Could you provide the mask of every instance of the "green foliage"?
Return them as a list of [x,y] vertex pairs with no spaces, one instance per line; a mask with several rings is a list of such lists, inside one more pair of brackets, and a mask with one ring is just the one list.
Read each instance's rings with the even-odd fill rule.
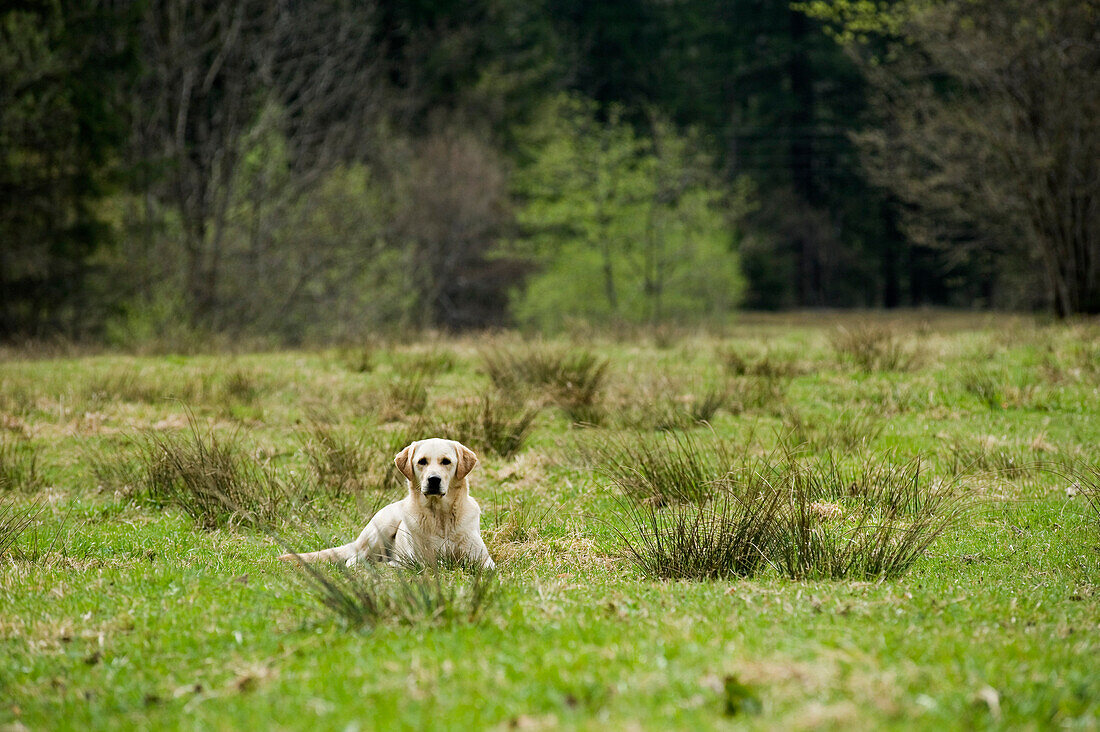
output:
[[711,164],[692,137],[679,136],[665,120],[653,119],[650,136],[640,136],[615,107],[604,122],[598,118],[594,104],[575,96],[561,96],[548,105],[542,119],[528,131],[531,160],[517,175],[516,191],[524,203],[516,215],[527,236],[513,244],[516,251],[532,258],[540,268],[513,300],[518,321],[546,329],[560,328],[571,320],[646,322],[696,319],[729,311],[738,302],[743,285],[734,250],[731,215],[745,201],[729,200],[710,172]]

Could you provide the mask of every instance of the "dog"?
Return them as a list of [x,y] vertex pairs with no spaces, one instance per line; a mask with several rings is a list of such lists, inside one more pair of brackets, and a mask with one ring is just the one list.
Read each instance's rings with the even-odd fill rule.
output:
[[443,557],[489,569],[496,568],[480,535],[480,506],[469,495],[466,477],[479,461],[474,452],[457,441],[433,438],[413,442],[396,455],[394,461],[397,468],[407,479],[408,493],[401,501],[390,504],[377,512],[355,541],[341,546],[304,554],[289,553],[279,556],[279,560],[304,562],[345,561],[348,567],[360,561],[377,561],[399,566],[411,563],[430,564]]

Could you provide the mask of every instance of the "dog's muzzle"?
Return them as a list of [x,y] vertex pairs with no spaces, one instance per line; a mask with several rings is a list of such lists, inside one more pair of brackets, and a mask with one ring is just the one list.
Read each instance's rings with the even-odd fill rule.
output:
[[442,486],[442,479],[438,476],[430,476],[426,479],[426,483],[423,492],[427,495],[443,495]]

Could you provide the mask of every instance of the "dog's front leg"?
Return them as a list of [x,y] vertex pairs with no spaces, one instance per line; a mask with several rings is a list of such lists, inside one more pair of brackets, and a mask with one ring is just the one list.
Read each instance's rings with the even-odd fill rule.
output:
[[387,506],[378,512],[363,530],[354,543],[356,552],[346,560],[346,566],[352,566],[360,561],[385,561],[390,558],[396,535],[403,516],[402,505],[398,502]]
[[489,554],[482,538],[479,533],[475,533],[466,546],[466,560],[471,563],[480,567],[485,570],[491,570],[495,569],[495,565]]

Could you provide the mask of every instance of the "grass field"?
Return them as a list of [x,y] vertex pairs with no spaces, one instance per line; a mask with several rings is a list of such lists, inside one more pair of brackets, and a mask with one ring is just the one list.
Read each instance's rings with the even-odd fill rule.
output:
[[[383,342],[340,349],[223,355],[52,355],[0,351],[0,726],[22,729],[148,728],[357,729],[384,728],[968,728],[1097,728],[1100,714],[1100,325],[1044,324],[1018,317],[911,313],[902,315],[756,317],[715,331],[529,342],[513,335]],[[375,508],[401,496],[391,457],[407,440],[434,435],[461,438],[482,456],[470,482],[498,573],[482,577],[456,567],[307,574],[276,561],[281,542],[305,552],[353,537]]]

